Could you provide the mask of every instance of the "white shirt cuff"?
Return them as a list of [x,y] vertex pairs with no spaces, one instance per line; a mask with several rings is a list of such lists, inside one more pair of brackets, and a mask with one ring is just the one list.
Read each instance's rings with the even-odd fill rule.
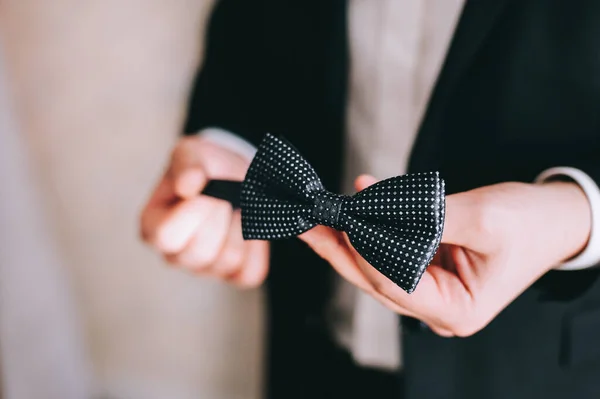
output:
[[212,127],[206,128],[198,132],[198,134],[216,144],[237,153],[248,160],[252,160],[257,150],[255,146],[239,136],[221,128]]
[[589,240],[585,249],[575,257],[555,267],[556,270],[577,270],[589,268],[600,264],[600,190],[597,184],[585,173],[578,169],[567,167],[555,167],[542,172],[535,180],[536,183],[542,183],[547,181],[554,177],[561,176],[567,176],[579,185],[586,195],[590,205],[592,219]]

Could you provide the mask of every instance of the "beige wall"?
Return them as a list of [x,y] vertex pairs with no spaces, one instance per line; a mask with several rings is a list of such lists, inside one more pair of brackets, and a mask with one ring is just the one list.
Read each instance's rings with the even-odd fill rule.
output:
[[0,25],[19,124],[30,145],[45,194],[45,203],[73,285],[99,392],[109,392],[114,398],[141,399],[201,399],[255,398],[260,389],[261,317],[259,292],[239,292],[212,281],[205,281],[166,267],[158,257],[140,244],[137,238],[137,214],[165,162],[183,117],[186,95],[200,52],[200,38],[211,2],[203,0],[56,0],[52,1],[6,0],[0,3]]

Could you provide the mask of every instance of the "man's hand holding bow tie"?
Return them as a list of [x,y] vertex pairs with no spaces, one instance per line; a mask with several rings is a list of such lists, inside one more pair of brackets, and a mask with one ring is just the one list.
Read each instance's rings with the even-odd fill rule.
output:
[[[559,182],[542,184],[506,183],[489,186],[446,197],[446,213],[442,242],[436,255],[412,294],[408,294],[368,264],[355,250],[344,233],[320,225],[299,236],[322,257],[329,261],[342,276],[377,299],[395,312],[422,320],[436,333],[446,336],[468,336],[480,330],[522,292],[540,277],[555,266],[579,253],[586,245],[590,231],[590,209],[585,195],[576,184]],[[372,177],[362,176],[356,180],[356,187],[359,191],[376,182]]]
[[165,258],[170,264],[192,271],[197,274],[222,280],[244,288],[259,286],[264,280],[268,272],[269,256],[269,241],[244,241],[242,236],[240,209],[233,210],[231,205],[224,201],[206,196],[198,196],[198,192],[204,189],[210,179],[242,179],[248,167],[249,161],[232,152],[198,136],[192,136],[181,140],[174,150],[168,167],[144,208],[140,220],[140,232],[142,239]]

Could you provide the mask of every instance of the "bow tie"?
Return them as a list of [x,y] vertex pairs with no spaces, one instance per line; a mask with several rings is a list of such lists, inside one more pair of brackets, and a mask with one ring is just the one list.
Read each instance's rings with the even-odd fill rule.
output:
[[267,134],[260,145],[243,182],[212,180],[202,193],[228,200],[236,207],[241,207],[243,237],[247,240],[274,240],[294,237],[318,225],[323,225],[346,233],[352,246],[372,266],[408,293],[413,292],[425,270],[435,254],[440,243],[444,221],[445,198],[443,181],[436,172],[408,174],[383,180],[351,196],[337,194],[327,191],[315,171],[293,146],[283,139]]

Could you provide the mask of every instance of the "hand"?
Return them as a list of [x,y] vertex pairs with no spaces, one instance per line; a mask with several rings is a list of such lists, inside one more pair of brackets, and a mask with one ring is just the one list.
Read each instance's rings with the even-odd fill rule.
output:
[[269,243],[261,241],[243,241],[241,227],[241,215],[239,209],[234,212],[228,202],[199,194],[205,186],[209,179],[228,179],[243,180],[250,161],[199,136],[193,136],[182,139],[175,148],[168,168],[142,212],[140,225],[142,239],[162,254],[169,263],[191,270],[199,274],[218,278],[243,287],[255,287],[264,281],[268,271]]
[[[413,293],[409,295],[367,263],[351,246],[345,234],[320,226],[300,236],[319,254],[329,262],[342,276],[377,299],[395,312],[421,320],[437,333],[444,336],[469,336],[482,329],[502,310],[529,286],[545,273],[585,248],[591,228],[590,208],[584,193],[573,183],[556,182],[539,185],[520,183],[504,183],[446,196],[446,213],[442,244]],[[356,188],[360,190],[375,182],[375,178],[363,176],[357,179]]]

